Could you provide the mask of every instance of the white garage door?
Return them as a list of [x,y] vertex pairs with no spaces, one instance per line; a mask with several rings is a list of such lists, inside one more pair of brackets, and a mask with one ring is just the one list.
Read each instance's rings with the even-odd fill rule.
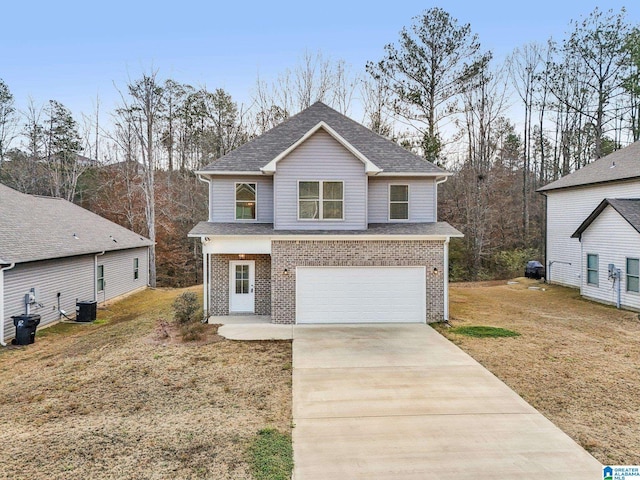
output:
[[296,267],[296,322],[300,324],[311,323],[425,323],[426,309],[425,267]]

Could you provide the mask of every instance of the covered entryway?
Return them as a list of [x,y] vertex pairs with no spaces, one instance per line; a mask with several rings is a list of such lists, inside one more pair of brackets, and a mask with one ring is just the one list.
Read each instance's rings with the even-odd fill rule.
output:
[[426,323],[426,272],[424,266],[397,267],[326,267],[296,267],[296,324],[324,323]]

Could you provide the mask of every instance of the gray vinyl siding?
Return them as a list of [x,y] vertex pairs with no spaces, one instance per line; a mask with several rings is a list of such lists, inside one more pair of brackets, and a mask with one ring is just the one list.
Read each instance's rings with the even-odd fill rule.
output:
[[[77,256],[58,259],[16,264],[15,268],[4,271],[4,308],[5,340],[15,336],[15,330],[11,316],[25,314],[24,296],[32,288],[36,288],[37,302],[43,305],[32,307],[31,313],[41,315],[41,327],[59,320],[57,292],[60,292],[60,308],[66,312],[69,317],[74,318],[76,310],[76,301],[95,301],[96,281],[95,273],[96,257],[98,265],[104,265],[105,281],[105,291],[98,295],[97,301],[101,302],[146,286],[148,282],[148,247],[109,252],[99,256],[91,255]],[[134,281],[134,258],[139,258],[139,278]]]
[[55,260],[51,260],[18,264],[12,269],[4,272],[4,291],[5,339],[15,337],[15,329],[11,316],[25,314],[24,296],[32,288],[36,288],[37,300],[43,306],[31,308],[31,313],[41,315],[41,325],[45,325],[59,320],[57,293],[60,292],[60,308],[66,312],[73,319],[75,315],[76,301],[89,301],[94,300],[94,255],[85,255]]
[[[389,223],[389,184],[409,185],[409,219],[403,221],[414,222],[436,222],[437,191],[434,178],[395,177],[391,178],[386,177],[370,177],[368,188],[368,223]],[[404,220],[392,220],[392,222],[401,222]]]
[[[599,204],[604,198],[638,198],[640,194],[640,180],[635,180],[551,191],[547,192],[547,277],[549,282],[579,288],[581,284],[581,252],[579,240],[570,237]],[[556,262],[552,266],[548,268],[549,262]]]
[[[581,294],[587,297],[615,305],[617,298],[617,289],[608,277],[608,265],[612,263],[621,270],[622,277],[621,290],[621,303],[624,308],[631,308],[640,311],[640,293],[632,292],[627,292],[626,258],[640,258],[640,234],[609,205],[603,211],[584,232],[582,236],[582,256],[583,280],[581,284]],[[587,254],[598,254],[598,285],[588,284],[586,276]]]
[[[319,130],[278,163],[274,177],[275,207],[274,229],[295,229],[300,230],[323,229],[341,230],[354,229],[366,229],[367,223],[366,205],[367,201],[367,180],[364,164],[324,130]],[[298,181],[335,180],[344,181],[344,191],[343,220],[338,221],[312,220],[298,220]]]
[[[116,297],[145,286],[148,284],[148,248],[135,249],[110,252],[98,257],[98,265],[104,265],[104,272],[105,286],[103,292],[98,292],[98,301],[102,302]],[[139,258],[139,278],[134,280],[134,258]]]
[[[273,177],[269,176],[236,176],[232,177],[215,177],[211,179],[210,188],[210,208],[209,221],[219,223],[235,222],[235,186],[237,182],[253,183],[257,183],[257,217],[256,222],[263,223],[273,223]],[[241,222],[252,222],[249,220],[242,220]]]

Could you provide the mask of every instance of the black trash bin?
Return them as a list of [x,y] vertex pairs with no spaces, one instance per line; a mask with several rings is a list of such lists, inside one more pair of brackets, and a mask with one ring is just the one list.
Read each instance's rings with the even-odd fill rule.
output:
[[76,303],[76,321],[81,322],[90,322],[96,320],[97,316],[97,301],[82,301]]
[[35,342],[36,329],[41,320],[41,315],[28,315],[24,315],[12,316],[13,322],[16,329],[15,338],[11,341],[15,345],[28,345]]

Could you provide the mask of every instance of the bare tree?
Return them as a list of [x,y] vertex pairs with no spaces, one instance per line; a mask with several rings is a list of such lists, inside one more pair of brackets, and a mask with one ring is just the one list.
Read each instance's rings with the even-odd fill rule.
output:
[[389,89],[384,83],[383,78],[377,78],[369,77],[361,80],[360,85],[360,89],[364,114],[364,119],[363,123],[369,128],[380,135],[391,138],[393,132],[393,119],[390,107],[391,102]]
[[150,272],[149,283],[153,289],[156,285],[156,228],[155,207],[156,203],[155,194],[155,172],[158,164],[156,156],[156,137],[164,107],[164,90],[157,80],[157,70],[143,74],[141,78],[128,84],[128,100],[123,98],[124,105],[119,111],[132,125],[139,144],[144,178],[142,185],[145,199],[145,208],[148,236],[152,243],[150,248],[149,263]]
[[525,239],[528,238],[529,230],[529,202],[528,202],[530,186],[533,122],[534,96],[538,88],[541,73],[544,69],[541,46],[537,44],[528,44],[520,48],[516,48],[507,61],[509,76],[524,108],[523,147],[522,188],[522,199],[523,203],[522,216],[523,234]]
[[17,122],[17,112],[14,103],[14,98],[5,82],[0,78],[0,167],[5,159],[5,155],[9,148],[10,144],[15,137]]

